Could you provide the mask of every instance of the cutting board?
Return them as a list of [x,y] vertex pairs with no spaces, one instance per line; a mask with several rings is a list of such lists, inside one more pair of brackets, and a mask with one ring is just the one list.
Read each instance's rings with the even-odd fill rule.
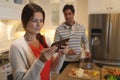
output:
[[[100,80],[100,71],[94,70],[84,70],[84,72],[82,76],[80,77],[79,77],[75,74],[74,74],[72,70],[68,73],[69,78],[70,77],[74,77],[87,80]],[[96,75],[96,73],[97,73],[97,74]],[[95,74],[95,75],[94,76],[94,74]]]

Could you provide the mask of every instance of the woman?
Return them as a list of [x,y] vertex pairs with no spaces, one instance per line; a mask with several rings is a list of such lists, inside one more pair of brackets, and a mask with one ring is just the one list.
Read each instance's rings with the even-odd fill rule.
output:
[[58,73],[63,63],[65,56],[66,55],[64,55],[67,50],[66,46],[63,46],[64,49],[63,50],[58,52],[59,53],[54,54],[57,47],[53,46],[54,47],[50,47],[51,43],[50,43],[49,39],[43,36],[39,33],[44,23],[45,18],[45,14],[42,8],[36,4],[34,3],[28,3],[23,9],[21,17],[22,23],[24,28],[26,32],[24,36],[24,37],[21,38],[16,40],[11,44],[10,51],[10,61],[13,71],[13,75],[15,80],[50,80],[51,71],[52,72]]

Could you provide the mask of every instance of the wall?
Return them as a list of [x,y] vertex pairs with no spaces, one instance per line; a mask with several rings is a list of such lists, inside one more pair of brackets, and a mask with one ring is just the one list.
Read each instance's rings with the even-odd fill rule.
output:
[[[76,4],[75,2],[76,8],[76,15],[75,19],[80,23],[84,25],[86,28],[87,31],[88,29],[88,0],[76,0]],[[85,33],[88,35],[88,32]]]

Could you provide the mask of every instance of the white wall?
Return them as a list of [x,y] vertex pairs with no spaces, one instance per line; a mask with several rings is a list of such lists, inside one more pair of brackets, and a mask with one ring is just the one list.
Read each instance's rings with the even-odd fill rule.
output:
[[[75,18],[79,23],[83,24],[86,28],[88,31],[88,0],[76,0],[76,4],[75,2],[76,8],[76,13],[74,14],[76,14]],[[86,31],[87,35],[89,34],[87,33]]]
[[75,4],[76,6],[76,20],[82,24],[84,24],[87,28],[88,24],[88,0],[77,0]]

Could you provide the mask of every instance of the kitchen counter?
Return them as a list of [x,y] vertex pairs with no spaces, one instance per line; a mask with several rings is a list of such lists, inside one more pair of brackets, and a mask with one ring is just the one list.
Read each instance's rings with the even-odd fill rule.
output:
[[[69,64],[59,76],[57,79],[58,80],[89,80],[87,79],[81,79],[77,77],[72,77],[68,76],[68,75],[72,68],[79,68],[78,64],[76,63],[73,63]],[[101,72],[101,68],[95,65],[93,66],[93,70],[96,70]],[[102,80],[100,76],[99,77],[98,79],[91,79],[94,80]],[[101,73],[100,74],[101,76]]]

